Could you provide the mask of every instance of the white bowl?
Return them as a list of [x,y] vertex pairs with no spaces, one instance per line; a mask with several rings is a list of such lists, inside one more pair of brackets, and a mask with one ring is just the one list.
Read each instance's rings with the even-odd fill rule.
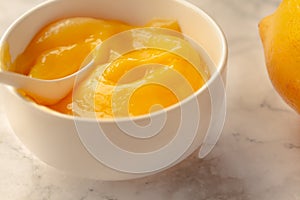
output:
[[[202,158],[212,149],[207,142],[203,144],[205,139],[212,139],[213,145],[223,124],[221,118],[225,118],[225,113],[217,116],[212,116],[224,103],[224,99],[212,101],[210,88],[224,90],[222,83],[226,77],[227,47],[225,38],[220,28],[210,17],[197,7],[183,0],[90,0],[54,0],[42,4],[31,10],[21,17],[7,30],[2,39],[2,45],[5,43],[9,45],[11,55],[13,60],[22,52],[36,32],[48,23],[58,19],[76,16],[85,16],[108,19],[116,19],[132,24],[141,25],[153,18],[167,18],[177,19],[184,34],[188,35],[204,49],[216,67],[208,83],[193,95],[189,97],[182,102],[162,111],[145,116],[110,120],[99,120],[79,118],[57,113],[27,100],[18,94],[15,89],[7,86],[3,87],[5,111],[15,133],[28,149],[41,160],[56,168],[75,175],[104,180],[120,180],[136,178],[156,173],[172,166],[184,159],[201,146],[206,145],[207,149],[202,152]],[[130,127],[134,121],[139,124],[147,124],[151,119],[153,123],[163,121],[164,117],[167,119],[159,134],[147,139],[132,137],[122,131],[122,127]],[[115,144],[107,148],[108,143],[102,142],[108,138]],[[198,111],[202,112],[200,121]],[[179,132],[175,136],[176,131],[183,127]],[[108,137],[102,136],[103,131]]]

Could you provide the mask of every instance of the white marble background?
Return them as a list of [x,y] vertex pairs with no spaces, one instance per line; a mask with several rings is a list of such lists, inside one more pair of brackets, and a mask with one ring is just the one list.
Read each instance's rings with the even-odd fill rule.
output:
[[[199,160],[194,157],[189,158],[179,165],[172,169],[154,176],[131,181],[113,182],[104,182],[85,179],[69,176],[46,165],[31,155],[20,143],[13,133],[3,113],[3,109],[0,103],[0,200],[7,200],[155,200],[199,200],[203,199],[210,200],[300,200],[300,116],[287,107],[273,89],[268,78],[264,63],[263,50],[259,39],[257,25],[260,19],[274,11],[280,0],[192,0],[192,2],[199,6],[211,15],[220,24],[228,38],[229,48],[228,83],[227,91],[228,99],[228,110],[226,124],[220,140],[211,154],[203,160]],[[28,9],[43,1],[41,0],[0,0],[0,35],[19,16]]]

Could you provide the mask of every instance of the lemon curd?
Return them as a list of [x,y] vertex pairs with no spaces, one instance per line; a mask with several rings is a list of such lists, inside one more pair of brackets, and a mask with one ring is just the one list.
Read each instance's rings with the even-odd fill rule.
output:
[[[109,63],[97,66],[91,74],[78,84],[69,95],[56,104],[48,107],[59,112],[67,114],[85,117],[91,117],[106,118],[128,116],[136,116],[141,115],[170,106],[180,101],[199,89],[209,77],[209,73],[206,64],[199,55],[199,63],[201,70],[183,56],[167,50],[170,47],[166,44],[165,48],[143,48],[130,51],[118,56]],[[15,61],[8,66],[8,70],[41,79],[54,79],[64,77],[78,71],[89,54],[99,45],[114,35],[125,31],[143,27],[155,27],[169,29],[175,31],[180,32],[180,28],[177,21],[157,19],[150,21],[143,26],[137,27],[119,21],[105,20],[83,17],[75,17],[59,20],[49,24],[40,30],[32,40],[22,54],[17,57]],[[152,43],[158,43],[163,46],[166,41],[174,40],[175,46],[182,46],[186,45],[183,39],[173,39],[176,37],[161,37],[155,40],[151,37],[149,37]],[[138,35],[136,40],[139,40]],[[113,52],[111,57],[114,57]]]

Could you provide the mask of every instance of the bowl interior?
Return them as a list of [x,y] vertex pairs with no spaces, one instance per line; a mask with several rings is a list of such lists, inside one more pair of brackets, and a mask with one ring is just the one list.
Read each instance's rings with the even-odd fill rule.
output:
[[[216,23],[205,13],[200,9],[182,0],[170,0],[166,1],[156,0],[148,0],[144,1],[136,0],[116,0],[112,1],[106,0],[79,0],[75,1],[61,0],[52,0],[44,3],[29,11],[19,18],[8,30],[4,35],[1,42],[1,46],[8,44],[12,61],[22,53],[31,40],[38,31],[47,24],[59,19],[78,16],[83,16],[107,19],[111,19],[123,21],[130,24],[141,25],[154,18],[177,19],[182,30],[183,34],[191,38],[204,49],[211,60],[217,68],[217,71],[222,71],[225,65],[227,56],[227,48],[225,38],[222,32]],[[170,107],[176,107],[176,105]]]

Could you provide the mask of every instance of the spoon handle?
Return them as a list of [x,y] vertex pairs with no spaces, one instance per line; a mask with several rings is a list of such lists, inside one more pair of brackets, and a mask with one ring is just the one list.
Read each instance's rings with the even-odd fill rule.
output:
[[12,86],[18,88],[22,86],[27,85],[27,81],[28,77],[24,76],[24,75],[12,72],[4,71],[0,71],[0,83]]

